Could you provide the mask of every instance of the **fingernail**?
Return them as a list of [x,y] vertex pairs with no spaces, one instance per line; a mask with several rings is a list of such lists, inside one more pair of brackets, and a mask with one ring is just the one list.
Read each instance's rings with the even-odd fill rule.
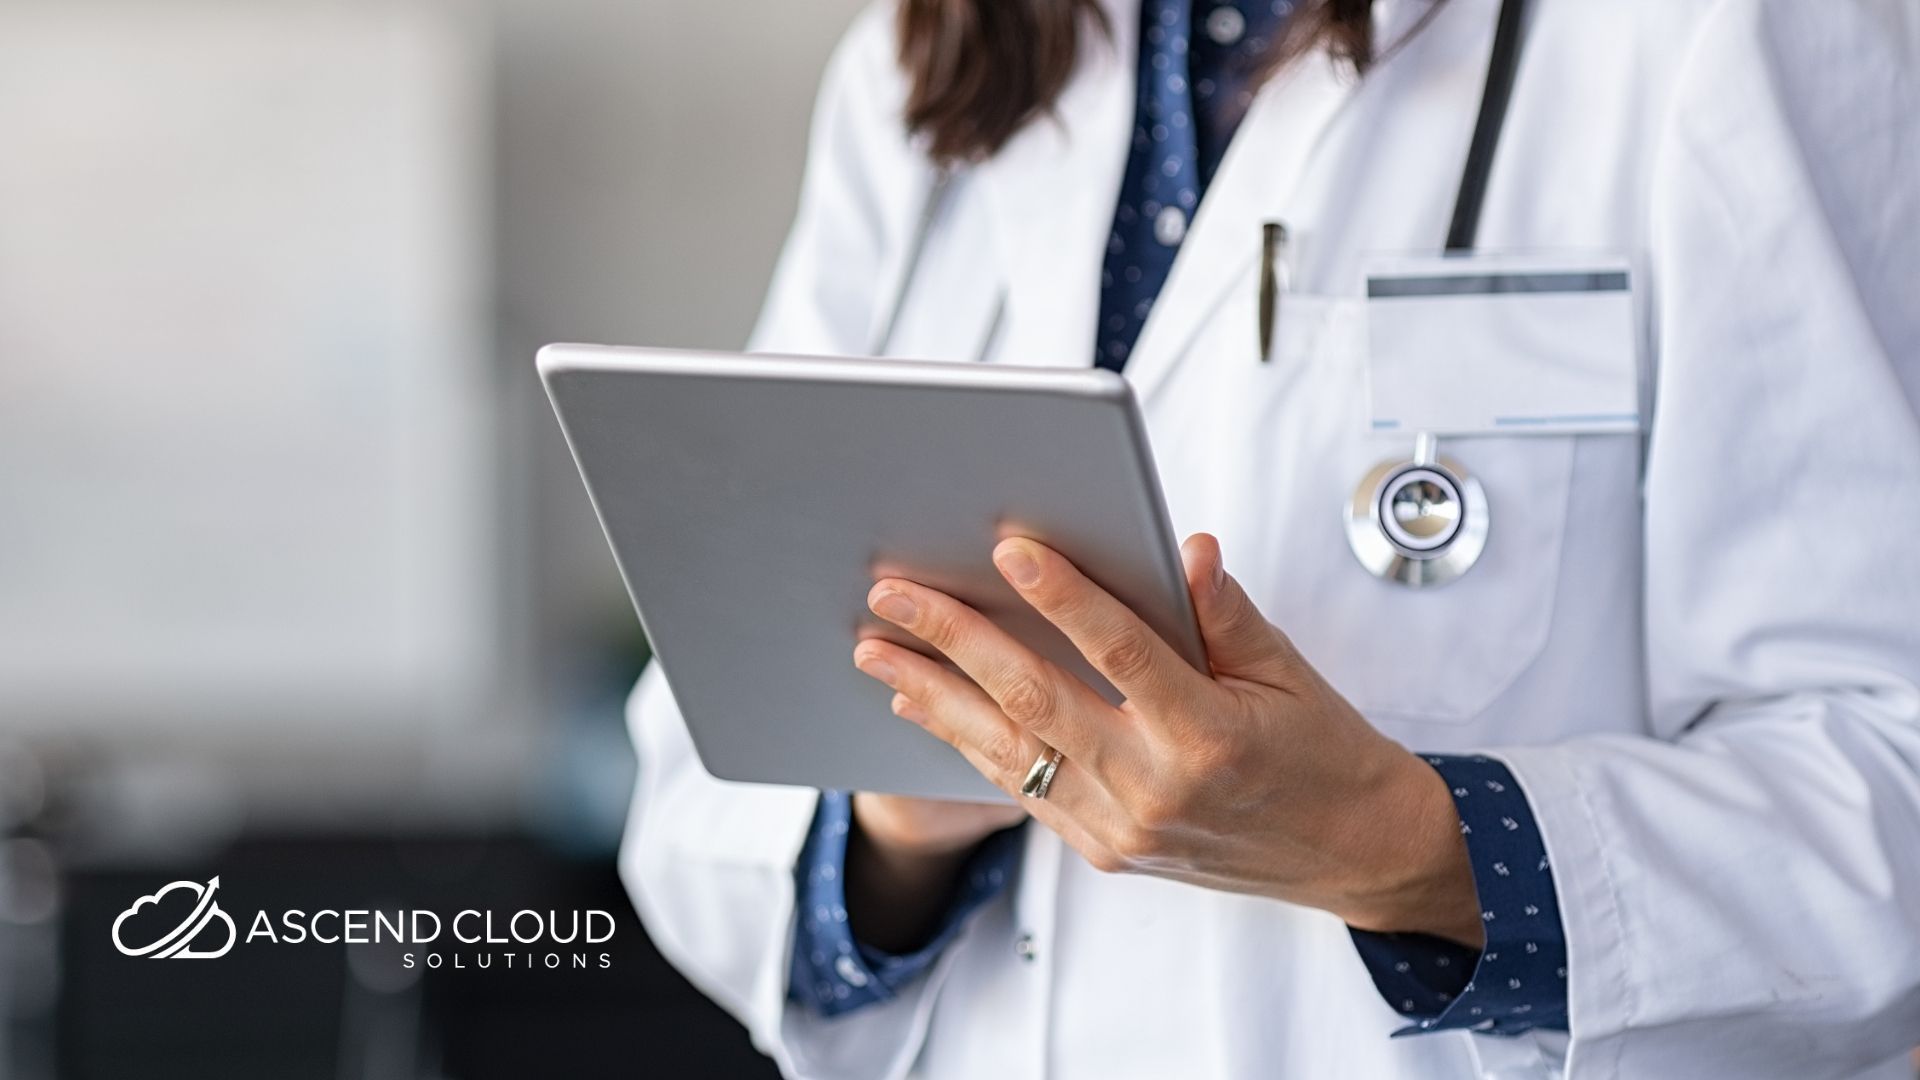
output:
[[1028,587],[1036,583],[1040,575],[1038,564],[1027,551],[1018,546],[1007,550],[998,555],[995,561],[1000,570],[1018,587]]
[[890,621],[900,624],[910,623],[916,616],[916,607],[909,597],[901,593],[889,590],[880,594],[872,603],[872,610],[878,615]]
[[1226,580],[1226,573],[1223,560],[1217,557],[1211,573],[1211,581],[1213,589],[1217,591],[1224,587]]
[[877,657],[863,657],[856,660],[856,665],[862,672],[879,681],[891,687],[895,684],[897,677],[895,670],[892,665]]

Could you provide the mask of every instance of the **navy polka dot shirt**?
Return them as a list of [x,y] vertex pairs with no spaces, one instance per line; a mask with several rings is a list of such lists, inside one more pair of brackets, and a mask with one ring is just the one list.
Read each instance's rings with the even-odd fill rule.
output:
[[1536,1027],[1568,1029],[1566,944],[1550,865],[1539,829],[1522,790],[1506,766],[1488,757],[1431,755],[1425,758],[1449,784],[1468,850],[1487,943],[1479,951],[1442,939],[1415,934],[1380,934],[1352,930],[1354,943],[1379,992],[1394,1009],[1415,1022],[1396,1034],[1461,1028],[1503,1034],[1519,1034]]
[[1117,371],[1123,368],[1173,263],[1195,211],[1253,97],[1253,82],[1293,6],[1293,0],[1227,0],[1193,7],[1190,0],[1142,0],[1136,112],[1132,142],[1103,266],[1096,364]]
[[956,936],[972,912],[1000,894],[1019,865],[1023,829],[1017,826],[994,834],[981,844],[961,873],[945,917],[936,933],[918,951],[903,955],[887,953],[858,941],[849,928],[843,877],[851,818],[851,797],[844,791],[823,792],[810,833],[797,863],[796,930],[789,982],[790,996],[831,1017],[886,1000],[925,971]]
[[[1096,363],[1121,370],[1169,270],[1191,219],[1249,103],[1259,62],[1291,10],[1291,0],[1143,0],[1136,126],[1104,265]],[[1412,1022],[1396,1034],[1462,1029],[1514,1035],[1536,1027],[1567,1028],[1567,958],[1555,887],[1539,829],[1519,785],[1504,765],[1488,757],[1435,755],[1425,759],[1448,781],[1466,841],[1487,940],[1481,951],[1424,935],[1351,932],[1359,957],[1387,1004]],[[1002,893],[1020,863],[1023,829],[1005,830],[984,841],[963,870],[945,919],[930,941],[912,954],[892,955],[857,941],[848,925],[843,878],[852,802],[845,792],[825,792],[796,868],[797,912],[789,996],[831,1017],[887,1000],[925,972],[976,910]]]

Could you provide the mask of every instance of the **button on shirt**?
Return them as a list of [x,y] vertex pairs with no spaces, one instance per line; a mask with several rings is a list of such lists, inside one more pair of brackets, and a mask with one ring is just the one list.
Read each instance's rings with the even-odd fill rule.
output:
[[[1096,363],[1121,370],[1172,264],[1193,215],[1249,103],[1260,63],[1291,9],[1290,0],[1239,0],[1194,6],[1187,0],[1143,0],[1136,125],[1103,270]],[[1388,1004],[1411,1021],[1398,1035],[1463,1028],[1502,1034],[1567,1026],[1567,961],[1556,891],[1540,832],[1518,783],[1503,765],[1489,757],[1434,755],[1425,759],[1448,782],[1466,841],[1487,940],[1482,950],[1418,934],[1351,933],[1359,958]],[[942,924],[926,945],[911,954],[894,955],[858,942],[848,925],[843,879],[852,803],[845,792],[824,792],[796,868],[797,914],[789,996],[831,1017],[888,999],[927,970],[975,911],[1001,894],[1019,865],[1024,829],[1008,829],[986,840],[965,865]]]

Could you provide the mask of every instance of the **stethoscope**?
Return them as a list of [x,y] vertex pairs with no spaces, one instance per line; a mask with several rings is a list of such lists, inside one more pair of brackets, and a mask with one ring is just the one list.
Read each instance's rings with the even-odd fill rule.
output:
[[[1366,472],[1342,509],[1349,546],[1364,568],[1379,578],[1415,589],[1454,581],[1473,566],[1485,548],[1491,513],[1483,487],[1458,461],[1440,454],[1437,439],[1430,433],[1418,434],[1412,457],[1384,460]],[[1474,250],[1493,161],[1503,130],[1520,58],[1525,0],[1502,0],[1492,52],[1474,129],[1444,248],[1449,255],[1467,255]],[[873,331],[868,355],[884,355],[895,333],[926,243],[954,177],[950,170],[937,170],[897,278],[891,302]],[[1259,289],[1260,359],[1265,362],[1271,355],[1281,293],[1285,291],[1287,233],[1283,224],[1263,224]],[[1002,292],[981,352],[989,351],[998,330],[1006,299]]]
[[[1414,589],[1447,584],[1470,570],[1484,551],[1492,515],[1483,485],[1457,461],[1440,454],[1437,437],[1430,433],[1419,434],[1411,457],[1380,461],[1362,477],[1341,509],[1349,546],[1362,566],[1378,578]],[[1525,0],[1503,0],[1479,111],[1444,250],[1451,256],[1473,252],[1494,156],[1500,140],[1520,58]],[[1264,360],[1271,347],[1273,314],[1278,301],[1275,251],[1285,243],[1284,231],[1269,225],[1264,233],[1261,287],[1261,354]]]

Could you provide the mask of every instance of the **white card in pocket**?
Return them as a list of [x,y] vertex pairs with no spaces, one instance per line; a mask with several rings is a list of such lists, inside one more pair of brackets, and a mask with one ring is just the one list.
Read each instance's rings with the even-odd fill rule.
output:
[[1521,255],[1376,258],[1367,267],[1367,324],[1372,426],[1375,431],[1448,435],[1609,433],[1637,431],[1640,425],[1638,342],[1630,261],[1624,257]]

